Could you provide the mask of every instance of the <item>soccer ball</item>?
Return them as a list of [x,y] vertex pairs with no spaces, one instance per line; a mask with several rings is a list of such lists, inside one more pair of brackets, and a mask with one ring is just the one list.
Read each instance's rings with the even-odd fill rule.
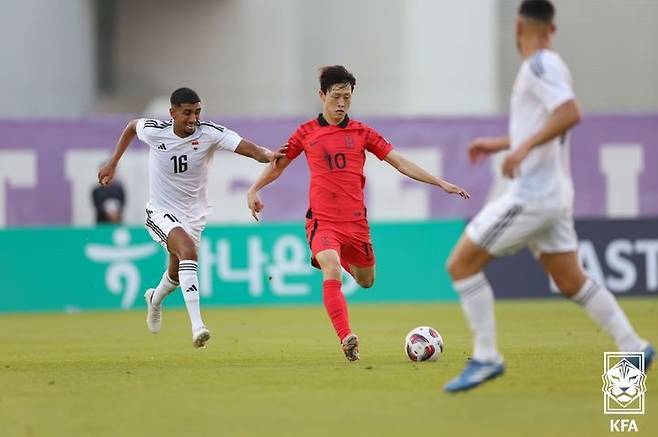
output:
[[436,361],[443,352],[444,344],[442,337],[436,330],[428,326],[415,327],[405,338],[405,344],[404,348],[407,355],[412,361]]

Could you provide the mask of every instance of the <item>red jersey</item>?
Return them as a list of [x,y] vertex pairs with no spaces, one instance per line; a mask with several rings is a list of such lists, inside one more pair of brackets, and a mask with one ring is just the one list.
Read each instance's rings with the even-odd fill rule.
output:
[[300,125],[288,141],[287,158],[293,160],[303,151],[306,155],[310,172],[309,209],[307,217],[336,222],[344,222],[362,220],[367,216],[364,201],[364,187],[366,179],[363,170],[365,162],[365,151],[368,150],[382,161],[393,148],[389,142],[374,130],[361,122],[348,119],[347,114],[339,125],[330,125],[321,114],[317,118]]

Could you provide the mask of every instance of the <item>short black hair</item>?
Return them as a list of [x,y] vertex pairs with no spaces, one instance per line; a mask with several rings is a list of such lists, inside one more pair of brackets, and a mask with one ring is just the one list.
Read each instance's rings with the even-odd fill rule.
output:
[[196,92],[189,88],[183,87],[177,89],[172,93],[170,98],[170,102],[172,106],[180,106],[181,104],[188,103],[192,104],[200,102],[200,98]]
[[351,89],[353,92],[356,82],[356,80],[353,74],[347,70],[343,65],[335,65],[331,66],[327,66],[320,68],[319,73],[320,90],[325,94],[334,85],[348,83],[351,85]]
[[522,17],[542,22],[550,25],[553,21],[555,13],[555,9],[552,3],[548,0],[524,0],[520,6],[519,13]]

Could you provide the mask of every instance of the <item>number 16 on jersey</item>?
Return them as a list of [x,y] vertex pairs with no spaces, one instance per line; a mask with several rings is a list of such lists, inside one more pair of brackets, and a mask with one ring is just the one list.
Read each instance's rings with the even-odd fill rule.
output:
[[187,159],[187,155],[182,155],[178,156],[173,156],[169,159],[173,161],[174,173],[182,173],[186,171],[188,167]]

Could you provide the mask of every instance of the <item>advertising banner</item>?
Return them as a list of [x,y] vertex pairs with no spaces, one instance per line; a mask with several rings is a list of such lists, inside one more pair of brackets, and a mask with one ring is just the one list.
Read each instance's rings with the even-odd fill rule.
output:
[[[580,257],[586,271],[591,277],[614,293],[621,296],[629,295],[658,296],[658,219],[641,219],[637,220],[576,220],[576,228],[580,243]],[[529,297],[546,297],[558,294],[557,290],[527,249],[518,254],[494,260],[485,270],[492,285],[496,296],[504,298]]]
[[[145,306],[142,297],[145,289],[156,286],[165,268],[167,258],[163,248],[151,240],[144,228],[103,226],[95,228],[20,228],[0,231],[0,247],[11,248],[16,255],[4,257],[0,270],[5,281],[3,297],[0,301],[0,312],[56,310],[72,312],[93,309],[127,309]],[[310,255],[303,223],[208,228],[203,232],[199,261],[200,292],[203,305],[267,305],[320,304],[322,300],[322,279],[319,270],[311,267],[309,261]],[[381,224],[372,226],[372,235],[377,261],[377,280],[371,289],[362,289],[345,274],[343,291],[350,302],[439,301],[457,300],[443,265],[463,228],[463,221],[444,221],[415,224]],[[183,300],[178,292],[166,301],[167,306],[183,306]]]

